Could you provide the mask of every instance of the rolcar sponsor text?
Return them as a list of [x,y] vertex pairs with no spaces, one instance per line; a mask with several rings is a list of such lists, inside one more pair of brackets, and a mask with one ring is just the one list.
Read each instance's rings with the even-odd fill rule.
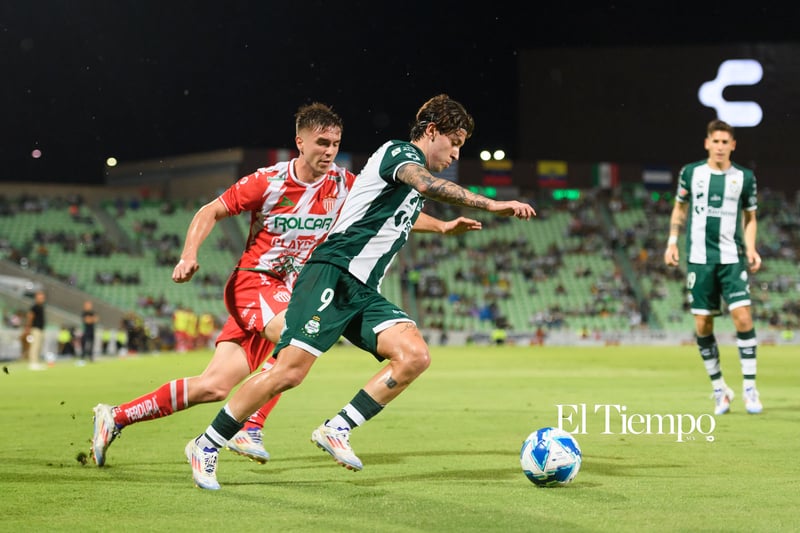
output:
[[272,218],[269,230],[273,232],[284,232],[288,230],[313,230],[322,229],[329,230],[334,219],[329,216],[319,216],[307,215],[305,216],[276,216]]

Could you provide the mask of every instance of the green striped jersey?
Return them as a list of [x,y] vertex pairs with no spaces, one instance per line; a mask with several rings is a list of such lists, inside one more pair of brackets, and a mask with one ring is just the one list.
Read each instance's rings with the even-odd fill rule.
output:
[[734,163],[725,171],[713,169],[704,160],[684,166],[680,172],[676,199],[680,202],[689,202],[688,227],[686,243],[688,262],[702,264],[730,264],[738,262],[743,249],[743,210],[753,211],[757,210],[757,189],[755,176],[752,171]]
[[425,165],[425,155],[414,145],[408,142],[393,140],[385,143],[372,154],[358,176],[342,207],[339,217],[331,229],[327,239],[318,245],[307,262],[322,262],[337,265],[347,270],[358,279],[370,287],[380,291],[380,285],[395,256],[406,242],[410,231],[424,204],[424,198],[413,188],[396,180],[398,169],[407,164]]

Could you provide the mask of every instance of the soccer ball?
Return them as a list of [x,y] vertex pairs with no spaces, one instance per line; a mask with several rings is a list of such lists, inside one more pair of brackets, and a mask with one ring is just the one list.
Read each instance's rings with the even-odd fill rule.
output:
[[571,482],[578,474],[582,460],[582,453],[577,441],[570,433],[554,427],[544,427],[533,432],[523,442],[520,453],[520,461],[522,469],[527,478],[537,486],[550,487],[564,485]]

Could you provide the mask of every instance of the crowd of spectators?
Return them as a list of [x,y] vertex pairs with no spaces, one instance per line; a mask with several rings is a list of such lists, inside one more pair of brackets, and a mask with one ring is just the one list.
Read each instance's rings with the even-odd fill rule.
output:
[[[549,244],[544,253],[538,252],[525,235],[494,239],[479,246],[469,244],[469,234],[456,237],[417,239],[400,264],[401,287],[417,297],[419,313],[429,327],[445,328],[442,317],[448,314],[476,319],[493,327],[506,327],[509,321],[502,311],[502,302],[518,297],[541,298],[543,290],[552,291],[560,303],[575,290],[570,284],[553,281],[564,279],[567,257],[594,256],[613,263],[616,267],[602,272],[580,262],[566,274],[570,280],[591,281],[587,294],[581,294],[581,305],[559,303],[542,306],[527,319],[532,331],[569,328],[576,317],[612,317],[632,328],[647,327],[651,318],[651,302],[668,299],[676,284],[684,282],[684,270],[664,266],[663,253],[673,198],[669,193],[654,194],[637,187],[616,189],[608,196],[583,195],[579,200],[538,200],[538,222],[558,212],[567,215],[561,238]],[[796,272],[770,273],[770,259],[796,263],[800,254],[800,202],[766,189],[759,191],[759,248],[765,267],[754,279],[754,318],[773,327],[800,326],[800,277]],[[50,199],[27,196],[11,199],[0,196],[0,217],[58,209],[67,210],[72,221],[85,226],[85,232],[68,228],[36,228],[28,242],[16,247],[0,234],[0,252],[6,259],[69,283],[75,283],[74,272],[60,272],[50,259],[52,249],[85,255],[88,259],[126,252],[107,239],[107,233],[89,213],[80,198]],[[157,217],[133,220],[133,235],[140,247],[152,251],[157,265],[170,267],[177,262],[183,236],[161,229]],[[138,270],[95,270],[94,282],[97,286],[146,284]],[[203,288],[202,298],[218,299],[226,277],[213,272],[200,272],[193,283]],[[137,303],[138,308],[157,317],[170,317],[176,307],[162,297],[144,296]],[[436,217],[449,219],[461,214],[474,217],[476,213],[429,201],[424,209]],[[606,223],[603,210],[612,216],[630,211],[644,213],[635,223],[624,227]],[[456,249],[466,258],[454,272],[442,272],[440,264],[451,257]],[[118,200],[113,204],[119,217],[140,207],[140,200]],[[665,320],[679,322],[689,310],[676,307]],[[172,202],[162,203],[162,214],[168,216],[177,209]],[[510,220],[494,217],[491,225],[509,224]],[[219,236],[219,247],[231,246],[226,236]],[[627,265],[620,263],[620,253],[627,259]]]

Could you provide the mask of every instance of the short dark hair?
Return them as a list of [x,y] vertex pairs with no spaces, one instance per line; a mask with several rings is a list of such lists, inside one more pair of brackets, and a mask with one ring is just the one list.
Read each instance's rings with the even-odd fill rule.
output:
[[438,132],[446,135],[457,131],[461,129],[465,130],[467,139],[471,136],[475,126],[473,117],[467,112],[463,105],[443,93],[430,99],[421,106],[416,115],[416,122],[411,126],[410,137],[412,141],[420,139],[424,134],[426,128],[429,123],[434,123]]
[[720,131],[729,133],[732,139],[735,139],[735,135],[734,128],[729,124],[723,121],[718,119],[714,119],[708,123],[707,128],[707,135],[710,136],[716,131]]
[[313,103],[301,106],[295,114],[296,126],[296,130],[298,134],[301,129],[322,130],[332,127],[336,127],[343,131],[343,122],[339,115],[333,111],[332,107],[319,102],[313,102]]

